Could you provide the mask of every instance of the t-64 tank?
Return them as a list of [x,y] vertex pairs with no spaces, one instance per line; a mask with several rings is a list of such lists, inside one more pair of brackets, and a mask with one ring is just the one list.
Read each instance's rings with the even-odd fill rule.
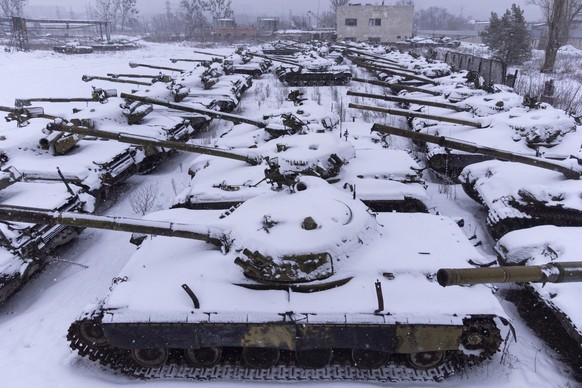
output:
[[284,64],[275,68],[275,74],[282,83],[289,86],[317,86],[346,85],[352,80],[352,74],[348,67],[344,65],[337,65],[332,60],[323,58],[313,58],[302,61],[277,58],[266,56],[262,54],[248,52],[249,55],[267,59],[276,62],[281,62]]
[[436,269],[444,264],[462,267],[481,257],[452,219],[428,214],[373,213],[360,201],[315,177],[303,177],[294,187],[247,200],[232,212],[175,209],[153,213],[143,220],[100,217],[17,207],[0,206],[0,219],[91,227],[159,235],[153,238],[141,238],[141,245],[115,280],[110,293],[97,304],[89,307],[70,327],[67,338],[80,355],[137,378],[178,377],[202,380],[211,378],[229,379],[244,375],[252,379],[294,380],[298,378],[396,381],[403,380],[439,380],[465,367],[492,357],[499,349],[507,320],[497,299],[486,286],[477,286],[469,290],[439,287],[435,280]]
[[421,141],[432,142],[448,148],[460,150],[473,154],[483,154],[500,160],[485,161],[467,166],[459,176],[463,189],[470,197],[488,208],[487,228],[494,239],[498,239],[506,233],[518,229],[547,224],[561,226],[582,226],[582,204],[579,193],[582,189],[580,178],[582,171],[578,158],[574,157],[563,160],[557,160],[513,153],[505,150],[482,146],[464,141],[405,130],[374,123],[373,130],[383,133],[406,137]]
[[[58,247],[70,241],[78,235],[79,229],[73,226],[63,225],[48,225],[44,223],[33,223],[5,221],[0,221],[0,303],[5,301],[29,280],[31,276],[42,269],[51,259],[50,255]],[[41,202],[55,211],[92,211],[94,204],[94,198],[86,194],[80,186],[65,182],[36,180],[32,181],[23,179],[27,175],[11,166],[0,171],[0,205],[7,206],[14,205],[18,206]]]
[[[487,208],[487,227],[491,235],[497,240],[510,231],[541,225],[570,226],[582,226],[582,201],[580,197],[582,190],[582,182],[576,174],[566,175],[556,171],[541,169],[535,166],[497,161],[487,161],[467,166],[459,176],[463,188],[467,194]],[[570,163],[574,171],[579,171],[580,167],[575,158]]]

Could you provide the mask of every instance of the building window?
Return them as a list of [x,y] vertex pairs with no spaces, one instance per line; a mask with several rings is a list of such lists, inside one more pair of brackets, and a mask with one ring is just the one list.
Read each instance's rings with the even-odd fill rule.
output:
[[382,38],[379,37],[369,37],[368,40],[369,43],[380,43],[380,39]]
[[357,19],[355,18],[346,18],[345,21],[345,25],[348,26],[357,26]]
[[398,37],[397,35],[397,39],[401,39],[401,38],[400,34]]
[[381,19],[379,18],[373,18],[369,19],[369,26],[381,26]]

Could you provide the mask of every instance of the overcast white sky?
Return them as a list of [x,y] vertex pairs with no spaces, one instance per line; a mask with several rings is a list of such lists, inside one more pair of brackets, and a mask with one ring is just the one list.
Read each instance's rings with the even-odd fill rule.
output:
[[[477,0],[415,0],[416,9],[426,8],[434,6],[447,8],[453,14],[473,17],[481,20],[488,19],[492,11],[501,14],[514,3],[518,4],[525,12],[526,19],[533,21],[541,17],[538,7],[526,4],[526,0]],[[324,11],[329,9],[329,0],[232,0],[232,4],[235,14],[247,14],[253,16],[286,16],[290,13],[303,13],[309,10],[315,13]],[[29,6],[45,6],[58,5],[70,8],[77,12],[84,10],[86,4],[93,4],[96,0],[28,0]],[[144,13],[163,13],[165,9],[165,0],[137,0],[138,8]],[[382,0],[352,0],[351,3],[362,3],[381,4]],[[175,10],[178,6],[179,0],[169,0]],[[385,4],[393,4],[394,0],[386,0]]]

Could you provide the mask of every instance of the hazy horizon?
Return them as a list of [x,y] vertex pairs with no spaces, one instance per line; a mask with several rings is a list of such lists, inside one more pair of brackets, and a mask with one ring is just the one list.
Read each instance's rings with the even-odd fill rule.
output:
[[[541,18],[539,7],[526,4],[528,0],[515,0],[511,2],[504,0],[489,0],[484,4],[480,2],[469,2],[461,0],[415,0],[415,9],[424,9],[433,6],[447,8],[450,13],[487,21],[492,11],[501,14],[511,7],[511,3],[515,3],[523,9],[526,19],[530,21],[535,21]],[[236,15],[261,16],[276,16],[284,18],[291,14],[300,14],[305,13],[309,10],[316,14],[329,10],[330,6],[329,0],[272,0],[268,2],[261,0],[232,0],[232,7]],[[72,10],[77,13],[83,12],[88,4],[94,4],[95,0],[28,0],[25,11],[33,12],[37,9],[45,9],[47,13],[51,7],[59,7],[65,11]],[[143,16],[154,14],[165,13],[166,1],[152,0],[137,0],[137,6]],[[178,10],[179,0],[169,0],[173,10]],[[361,2],[361,3],[382,5],[382,0]],[[394,4],[393,0],[386,0],[385,4]]]

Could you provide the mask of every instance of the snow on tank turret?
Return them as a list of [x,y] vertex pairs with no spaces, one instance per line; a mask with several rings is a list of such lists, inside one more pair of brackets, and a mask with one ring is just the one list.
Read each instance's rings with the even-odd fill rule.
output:
[[[487,287],[476,286],[468,290],[438,287],[435,278],[436,269],[444,264],[462,268],[484,260],[450,218],[425,214],[370,213],[363,203],[316,177],[303,177],[294,187],[250,199],[228,214],[212,211],[177,209],[153,213],[144,220],[124,220],[0,206],[0,218],[39,221],[157,234],[155,238],[145,239],[115,281],[108,296],[87,310],[70,327],[68,339],[79,354],[135,377],[181,377],[206,380],[207,374],[228,380],[244,373],[255,379],[292,379],[309,374],[311,379],[402,380],[439,380],[472,363],[493,357],[502,342],[501,330],[507,322],[502,307]],[[162,235],[187,237],[172,240]]]
[[279,80],[285,85],[290,86],[321,86],[344,85],[348,84],[352,78],[352,74],[348,66],[344,65],[338,65],[336,61],[332,58],[324,58],[312,51],[309,55],[290,58],[273,57],[255,52],[248,52],[248,55],[257,57],[267,59],[273,62],[280,62],[283,64],[276,67],[274,71]]

